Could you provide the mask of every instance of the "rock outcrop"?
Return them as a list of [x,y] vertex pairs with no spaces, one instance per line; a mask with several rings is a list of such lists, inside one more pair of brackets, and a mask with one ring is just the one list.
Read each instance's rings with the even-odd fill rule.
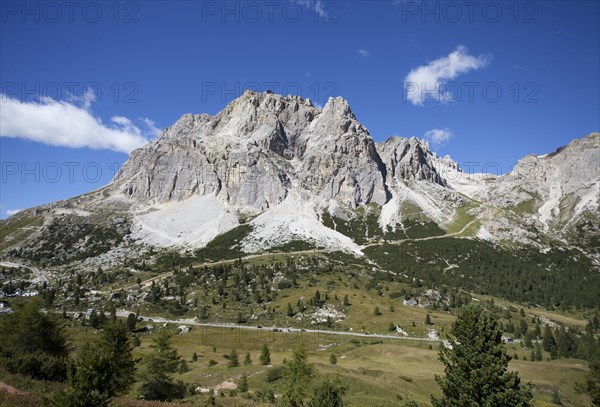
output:
[[427,142],[418,140],[415,136],[409,139],[401,137],[394,136],[381,143],[376,144],[380,156],[385,164],[387,171],[387,175],[386,182],[390,185],[394,184],[396,180],[420,180],[429,181],[443,186],[447,186],[446,182],[438,173],[433,163],[434,155],[430,150]]
[[301,187],[324,199],[335,199],[352,207],[373,202],[384,204],[387,198],[383,166],[378,156],[373,140],[366,129],[356,119],[345,100],[340,98],[330,99],[322,111],[313,107],[309,101],[298,97],[256,93],[247,91],[215,116],[186,114],[172,126],[166,129],[157,140],[133,152],[130,158],[115,177],[113,187],[128,196],[144,203],[160,203],[183,200],[195,195],[215,195],[218,199],[243,211],[261,212],[282,202],[288,195],[293,185]]

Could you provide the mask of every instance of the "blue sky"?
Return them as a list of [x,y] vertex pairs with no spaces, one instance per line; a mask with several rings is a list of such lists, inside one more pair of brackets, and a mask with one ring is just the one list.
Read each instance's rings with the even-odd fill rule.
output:
[[27,2],[2,0],[0,32],[0,118],[0,216],[5,217],[15,210],[73,196],[104,186],[127,157],[127,151],[155,137],[160,129],[170,125],[185,113],[216,113],[246,88],[300,94],[323,106],[329,95],[346,97],[359,120],[367,127],[377,142],[393,135],[427,137],[438,154],[449,154],[463,167],[481,168],[487,163],[498,163],[506,173],[518,158],[530,153],[543,154],[600,128],[600,6],[598,1],[480,2],[342,1],[287,0],[277,1],[149,1]]

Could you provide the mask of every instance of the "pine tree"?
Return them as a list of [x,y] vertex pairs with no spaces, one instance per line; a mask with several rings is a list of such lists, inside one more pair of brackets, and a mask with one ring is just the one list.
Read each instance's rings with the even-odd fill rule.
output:
[[271,363],[270,352],[268,346],[264,343],[261,350],[260,358],[259,356],[259,361],[261,365],[268,365]]
[[244,365],[251,365],[252,363],[252,361],[251,356],[249,352],[247,352],[244,360]]
[[343,300],[343,304],[341,305],[345,306],[349,306],[350,305],[348,295],[345,295]]
[[596,407],[600,407],[600,360],[594,360],[589,363],[589,371],[586,377],[586,381],[584,386],[586,390],[590,396],[592,400],[592,406]]
[[238,386],[238,390],[243,393],[247,392],[249,387],[248,384],[247,377],[244,373],[241,378]]
[[532,339],[532,334],[529,332],[528,331],[525,335],[524,341],[523,342],[523,346],[527,348],[532,348],[533,344]]
[[378,307],[375,307],[374,311],[374,315],[376,316],[380,316],[381,314],[381,313]]
[[314,395],[311,400],[309,405],[312,407],[344,407],[343,397],[346,391],[346,388],[342,386],[339,380],[330,381],[329,379],[325,379],[317,388]]
[[543,361],[543,356],[541,350],[539,346],[536,346],[535,356],[535,360],[538,361]]
[[67,344],[67,338],[62,325],[52,313],[41,312],[41,302],[38,297],[23,305],[19,304],[13,305],[15,312],[4,314],[0,319],[0,364],[9,371],[47,380],[64,381],[67,376],[67,358],[69,351]]
[[511,407],[520,407],[531,406],[532,395],[528,385],[522,386],[517,372],[508,372],[507,368],[510,358],[502,341],[502,334],[494,318],[477,305],[467,305],[452,326],[452,330],[449,339],[451,347],[443,347],[440,351],[440,360],[445,364],[445,377],[436,376],[436,380],[442,389],[442,398],[431,397],[434,407],[473,407],[478,406]]
[[235,349],[232,349],[229,356],[229,360],[228,367],[230,368],[234,368],[240,366],[240,365],[237,353]]
[[283,407],[302,407],[313,375],[313,371],[312,367],[308,362],[307,352],[302,342],[299,342],[293,352],[292,359],[286,367],[284,390],[281,400]]
[[127,326],[130,332],[134,332],[136,329],[137,318],[136,318],[135,314],[131,313],[128,315],[127,322]]
[[144,399],[166,401],[177,398],[181,398],[185,393],[185,388],[182,383],[174,381],[172,374],[178,371],[180,364],[180,357],[175,348],[173,348],[170,341],[173,334],[165,329],[161,329],[156,333],[151,346],[152,350],[145,358],[145,362],[147,366],[142,377],[142,385],[140,391],[141,395]]
[[94,328],[98,328],[100,326],[99,321],[98,314],[95,309],[94,310],[93,308],[88,317],[88,325]]
[[519,322],[519,336],[522,336],[527,334],[528,328],[527,322],[521,319]]
[[432,323],[431,318],[429,313],[426,314],[425,324],[427,325],[431,325]]
[[333,353],[331,353],[329,357],[329,363],[333,365],[336,365],[337,363],[337,358],[335,354]]
[[98,315],[97,320],[98,326],[94,327],[97,328],[101,328],[105,325],[108,320],[108,319],[104,311],[102,309]]
[[542,340],[542,344],[543,350],[551,353],[552,354],[556,352],[557,348],[556,349],[556,344],[553,333],[549,325],[547,323],[544,327],[544,330]]
[[125,393],[134,382],[135,364],[132,354],[132,348],[127,335],[127,327],[119,321],[114,322],[108,322],[96,340],[83,346],[73,366],[73,373],[69,380],[72,387],[66,394],[59,395],[56,404],[70,407],[85,406],[94,407],[108,406],[112,397],[117,394]]
[[287,316],[289,317],[293,317],[295,314],[293,308],[292,308],[290,303],[288,301],[287,308]]

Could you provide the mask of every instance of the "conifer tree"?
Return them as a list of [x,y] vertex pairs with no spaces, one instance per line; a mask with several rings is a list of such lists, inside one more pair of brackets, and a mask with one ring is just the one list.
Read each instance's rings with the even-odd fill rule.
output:
[[249,387],[248,384],[247,376],[244,373],[241,378],[238,386],[238,390],[243,393],[247,392]]
[[247,352],[244,360],[244,365],[251,365],[252,363],[252,361],[251,356],[249,352]]
[[339,380],[329,381],[331,380],[325,379],[317,388],[313,397],[309,405],[312,407],[344,407],[343,397],[346,391],[346,388],[342,386]]
[[73,371],[69,380],[72,387],[67,393],[59,395],[54,402],[62,407],[101,407],[108,406],[112,396],[126,392],[134,382],[135,364],[132,354],[132,348],[128,338],[126,325],[119,321],[107,323],[96,340],[83,346],[78,357],[73,364]]
[[445,377],[436,376],[436,380],[441,388],[443,394],[440,398],[432,397],[433,407],[522,407],[531,406],[532,395],[528,385],[522,385],[517,372],[508,372],[507,368],[510,358],[502,341],[502,334],[494,318],[477,305],[467,305],[463,309],[461,314],[453,324],[449,340],[451,347],[442,347],[440,351],[440,360],[445,364]]
[[234,368],[240,366],[238,357],[237,353],[235,349],[232,349],[229,356],[229,360],[228,367],[230,368]]
[[268,346],[264,343],[261,350],[260,358],[259,356],[259,361],[261,365],[268,365],[271,363],[270,352]]
[[600,407],[600,360],[594,360],[589,363],[589,371],[586,377],[585,388],[591,397],[592,401],[592,406],[596,407]]
[[166,329],[158,330],[153,339],[154,343],[151,347],[152,351],[145,357],[146,367],[145,371],[142,375],[142,385],[140,391],[142,397],[148,400],[158,400],[165,401],[177,398],[181,398],[185,393],[185,388],[181,382],[176,382],[173,378],[172,374],[178,371],[180,364],[180,357],[175,348],[173,348],[170,341],[173,334]]
[[547,323],[544,327],[544,329],[542,339],[542,344],[543,350],[551,353],[552,354],[556,353],[557,350],[556,343],[553,333],[549,325]]
[[303,407],[304,403],[313,374],[312,366],[308,362],[308,357],[306,349],[301,341],[299,342],[293,352],[292,359],[287,365],[286,369],[284,390],[281,401],[283,407]]

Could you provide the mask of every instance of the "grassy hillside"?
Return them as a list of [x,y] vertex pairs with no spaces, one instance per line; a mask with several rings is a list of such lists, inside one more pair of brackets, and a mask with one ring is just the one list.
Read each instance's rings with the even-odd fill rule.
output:
[[[429,406],[430,395],[439,393],[433,375],[443,373],[442,364],[437,360],[437,348],[429,349],[429,344],[409,341],[405,342],[386,340],[357,340],[344,337],[329,338],[309,333],[281,333],[265,332],[249,334],[245,330],[196,327],[188,333],[175,336],[172,341],[179,353],[186,361],[190,371],[176,374],[177,378],[196,387],[212,387],[229,382],[238,383],[243,373],[249,377],[250,396],[237,394],[228,389],[217,393],[218,406],[267,406],[272,404],[257,402],[256,393],[269,389],[277,395],[281,392],[282,385],[278,372],[298,340],[303,341],[309,352],[309,361],[316,369],[315,385],[325,377],[339,377],[348,390],[345,400],[348,406],[400,406],[412,399],[422,406]],[[589,406],[589,399],[575,390],[576,382],[582,382],[586,371],[586,364],[579,360],[561,360],[535,362],[518,360],[511,362],[509,369],[518,371],[523,379],[534,384],[535,406],[551,406],[554,393],[558,393],[563,406]],[[7,396],[0,392],[0,400],[4,406],[22,406],[31,401],[50,397],[65,386],[37,381],[0,371],[0,380],[19,389],[23,394]],[[97,335],[93,329],[75,326],[69,330],[73,342],[77,346]],[[129,395],[117,399],[115,405],[120,406],[153,406],[159,404],[136,400],[137,388],[133,387]],[[228,369],[226,357],[232,349],[236,349],[242,361],[248,351],[254,363]],[[153,334],[138,334],[141,340],[141,346],[135,349],[136,356],[141,357],[148,352]],[[207,395],[193,395],[180,402],[159,405],[205,405]],[[272,364],[268,366],[258,365],[260,349],[264,343],[270,347]],[[337,355],[337,364],[332,366],[328,361],[331,353]],[[517,345],[509,345],[509,353],[518,352]],[[199,359],[192,363],[192,357],[195,352]],[[217,363],[209,366],[211,360]]]

